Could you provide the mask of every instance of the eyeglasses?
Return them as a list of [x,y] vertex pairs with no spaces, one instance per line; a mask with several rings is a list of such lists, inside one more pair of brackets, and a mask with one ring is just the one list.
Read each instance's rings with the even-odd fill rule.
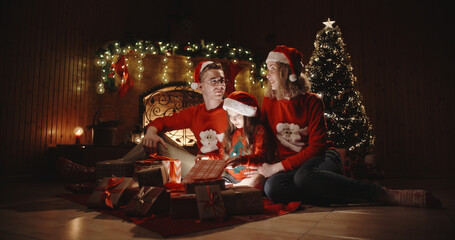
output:
[[226,80],[223,78],[219,78],[217,79],[212,79],[204,81],[205,82],[206,82],[212,86],[222,85],[222,86],[226,85]]

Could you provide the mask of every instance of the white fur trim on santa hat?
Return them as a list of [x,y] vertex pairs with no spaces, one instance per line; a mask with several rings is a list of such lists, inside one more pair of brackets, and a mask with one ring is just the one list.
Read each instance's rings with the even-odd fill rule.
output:
[[284,53],[271,51],[271,53],[270,51],[266,60],[266,62],[278,62],[283,63],[289,65],[290,65],[289,59],[286,57]]
[[213,61],[208,61],[204,62],[201,66],[200,73],[202,73],[202,72],[206,66],[213,63]]
[[230,98],[227,98],[224,100],[223,109],[227,110],[228,109],[248,117],[252,117],[256,116],[256,114],[257,108],[255,107],[250,106],[241,102]]
[[292,74],[289,76],[289,80],[292,82],[294,82],[298,79],[297,78],[296,74]]
[[191,83],[191,87],[194,91],[195,90],[198,88],[198,83],[194,82]]

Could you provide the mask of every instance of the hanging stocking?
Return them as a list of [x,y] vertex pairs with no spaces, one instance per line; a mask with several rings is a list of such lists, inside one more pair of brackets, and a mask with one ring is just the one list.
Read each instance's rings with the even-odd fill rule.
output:
[[126,67],[126,62],[125,57],[123,54],[115,64],[114,67],[115,72],[119,75],[121,79],[121,83],[119,89],[119,93],[120,97],[124,97],[128,90],[134,86],[134,82],[133,81],[129,75],[127,65]]

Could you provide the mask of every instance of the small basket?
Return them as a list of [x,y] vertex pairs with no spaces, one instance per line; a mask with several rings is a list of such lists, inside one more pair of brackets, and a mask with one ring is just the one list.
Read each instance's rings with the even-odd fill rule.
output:
[[[93,145],[100,146],[111,146],[116,145],[116,137],[117,126],[119,122],[119,116],[117,111],[111,106],[103,106],[95,113],[92,124],[86,128],[92,128],[92,139]],[[96,122],[98,118],[98,116],[102,111],[108,109],[109,109],[115,113],[116,120],[104,121],[100,122],[100,121]]]

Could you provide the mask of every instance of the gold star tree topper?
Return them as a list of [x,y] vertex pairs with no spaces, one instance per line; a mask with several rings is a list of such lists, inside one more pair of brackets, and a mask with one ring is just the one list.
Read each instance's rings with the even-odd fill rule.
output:
[[332,26],[335,22],[336,21],[331,21],[329,17],[328,20],[325,22],[322,23],[325,25],[325,28],[333,28],[333,26]]

